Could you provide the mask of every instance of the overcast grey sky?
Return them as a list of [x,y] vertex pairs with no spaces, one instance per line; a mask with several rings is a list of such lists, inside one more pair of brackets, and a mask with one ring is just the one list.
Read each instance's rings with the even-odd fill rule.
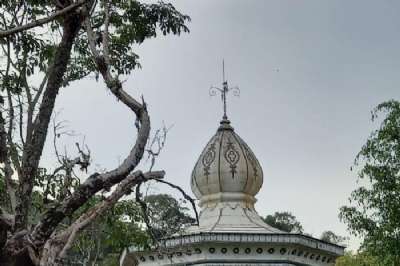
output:
[[[349,171],[355,156],[375,125],[370,122],[370,110],[384,100],[400,98],[400,17],[400,1],[322,1],[318,0],[234,1],[226,0],[208,1],[173,1],[179,10],[191,16],[190,34],[162,37],[146,41],[137,49],[143,68],[133,73],[124,85],[135,96],[143,94],[149,106],[153,129],[160,127],[162,121],[174,125],[168,136],[167,145],[157,163],[157,168],[167,170],[167,178],[190,191],[190,173],[197,159],[208,140],[215,132],[222,114],[219,97],[210,98],[208,91],[210,85],[221,85],[221,62],[224,57],[228,82],[241,88],[240,98],[229,96],[228,114],[236,131],[250,146],[258,158],[264,170],[264,185],[258,196],[257,210],[262,216],[275,211],[291,211],[302,223],[306,231],[317,237],[325,230],[332,230],[342,235],[348,235],[346,228],[338,219],[338,208],[345,204],[350,193],[356,186],[356,173]],[[107,92],[103,83],[90,78],[63,89],[57,103],[57,110],[63,109],[62,118],[70,120],[70,128],[84,135],[92,151],[94,163],[111,170],[127,154],[135,138],[134,120],[131,113]],[[52,154],[47,148],[46,164]],[[353,238],[350,243],[355,248],[357,241]]]

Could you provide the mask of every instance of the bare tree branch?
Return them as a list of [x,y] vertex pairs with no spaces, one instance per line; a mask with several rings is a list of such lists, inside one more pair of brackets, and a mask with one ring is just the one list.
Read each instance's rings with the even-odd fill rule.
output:
[[108,189],[115,184],[120,182],[136,167],[143,155],[150,129],[150,121],[146,111],[142,111],[139,115],[141,125],[136,142],[128,156],[119,167],[111,171],[100,174],[96,173],[92,175],[79,186],[76,189],[71,196],[65,199],[61,203],[56,204],[45,213],[42,219],[35,228],[32,234],[32,239],[35,241],[36,245],[41,245],[52,233],[60,221],[65,217],[70,215],[96,193],[103,189]]
[[55,233],[45,244],[40,265],[42,266],[55,265],[62,265],[62,261],[66,256],[68,251],[74,242],[76,235],[100,215],[113,206],[122,196],[130,194],[134,186],[142,182],[146,182],[147,180],[160,179],[164,177],[165,173],[164,171],[143,173],[139,171],[133,174],[128,176],[118,184],[117,188],[112,193],[112,194],[80,216],[77,220],[66,229],[60,232]]
[[54,20],[64,15],[69,12],[70,12],[86,3],[88,1],[86,0],[80,0],[66,7],[61,10],[57,11],[53,14],[45,18],[43,18],[21,26],[6,30],[0,31],[0,38],[4,38],[11,35],[24,31],[28,30],[35,27],[41,26]]
[[[84,24],[88,37],[89,46],[95,61],[97,67],[99,71],[102,75],[105,82],[107,86],[113,94],[133,111],[138,115],[142,111],[146,109],[146,106],[141,104],[133,98],[127,93],[122,89],[122,85],[120,81],[116,78],[111,75],[110,66],[106,64],[105,57],[109,57],[108,53],[104,57],[104,53],[107,53],[108,47],[103,50],[103,54],[102,56],[96,47],[96,38],[91,25],[90,19],[86,18]],[[109,38],[105,31],[103,38]],[[109,42],[105,41],[106,45]]]
[[150,164],[149,171],[151,171],[155,164],[156,158],[159,156],[165,145],[167,134],[172,127],[173,126],[171,126],[167,128],[163,121],[163,127],[157,130],[156,131],[152,139],[148,144],[146,151],[148,154],[147,160],[151,160]]

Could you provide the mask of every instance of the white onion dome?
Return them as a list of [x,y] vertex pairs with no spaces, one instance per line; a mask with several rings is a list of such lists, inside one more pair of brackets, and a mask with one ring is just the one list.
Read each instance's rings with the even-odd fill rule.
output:
[[215,134],[208,143],[201,154],[192,172],[191,181],[191,187],[193,192],[200,201],[200,206],[206,202],[211,201],[239,201],[256,202],[254,197],[259,191],[263,182],[263,174],[262,169],[257,159],[254,154],[245,142],[238,136],[230,125],[229,119],[223,119],[220,126]]

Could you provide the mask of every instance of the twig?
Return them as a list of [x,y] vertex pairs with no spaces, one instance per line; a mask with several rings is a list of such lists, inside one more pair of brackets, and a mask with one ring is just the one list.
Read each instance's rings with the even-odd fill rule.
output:
[[157,238],[155,234],[154,235],[154,230],[150,222],[148,213],[148,209],[146,204],[141,198],[141,194],[140,190],[141,184],[145,181],[142,181],[136,186],[135,191],[135,199],[141,208],[142,212],[142,216],[146,225],[147,232],[148,232],[152,239],[154,244],[158,247],[160,246]]
[[[155,164],[156,158],[159,156],[165,145],[167,134],[169,131],[173,126],[173,125],[167,128],[164,122],[163,123],[163,127],[160,129],[156,130],[156,131],[151,142],[150,141],[146,150],[148,154],[147,160],[151,159],[151,163],[149,169],[150,172],[153,168]],[[157,148],[152,147],[156,144],[157,144]]]

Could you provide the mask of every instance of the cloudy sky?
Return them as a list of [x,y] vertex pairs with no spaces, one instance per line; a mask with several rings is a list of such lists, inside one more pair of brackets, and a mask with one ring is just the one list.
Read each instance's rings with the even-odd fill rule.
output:
[[[175,182],[190,192],[190,176],[192,168],[206,143],[215,132],[222,114],[221,98],[209,96],[209,86],[220,85],[222,78],[221,61],[225,58],[226,74],[229,83],[240,87],[241,97],[229,96],[228,114],[236,131],[250,146],[258,158],[264,170],[264,185],[258,196],[257,210],[262,216],[277,211],[291,211],[302,223],[306,231],[317,237],[325,230],[332,230],[342,235],[348,235],[346,228],[338,219],[338,208],[345,204],[350,193],[356,186],[356,173],[349,171],[355,156],[376,124],[370,122],[370,110],[379,103],[392,98],[400,99],[400,17],[400,3],[396,1],[339,0],[335,1],[306,0],[246,1],[179,0],[173,2],[179,10],[191,16],[190,34],[162,37],[146,41],[137,49],[143,68],[133,73],[124,84],[127,90],[135,96],[144,95],[149,107],[153,129],[159,128],[164,120],[167,125],[174,125],[169,133],[165,149],[158,160],[156,168],[167,170],[167,180]],[[57,110],[62,110],[61,117],[69,121],[70,128],[83,135],[91,149],[95,165],[91,168],[114,168],[128,152],[136,136],[133,115],[113,98],[102,83],[89,78],[63,89],[57,103]],[[49,146],[44,161],[49,165],[53,154]],[[352,237],[350,247],[357,247],[357,240]]]

